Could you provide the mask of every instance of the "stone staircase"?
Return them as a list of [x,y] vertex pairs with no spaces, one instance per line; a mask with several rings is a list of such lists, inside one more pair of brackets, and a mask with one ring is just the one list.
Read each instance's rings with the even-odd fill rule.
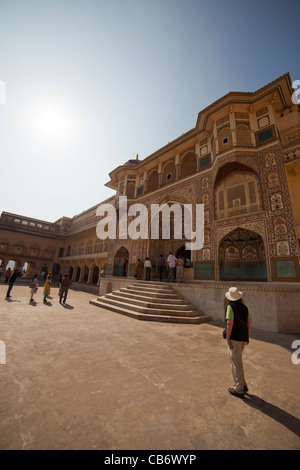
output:
[[184,297],[176,292],[170,284],[146,281],[139,281],[132,285],[127,286],[111,293],[106,294],[89,301],[90,304],[141,320],[165,322],[188,323],[197,324],[210,321],[210,317],[206,315],[195,306],[190,304]]

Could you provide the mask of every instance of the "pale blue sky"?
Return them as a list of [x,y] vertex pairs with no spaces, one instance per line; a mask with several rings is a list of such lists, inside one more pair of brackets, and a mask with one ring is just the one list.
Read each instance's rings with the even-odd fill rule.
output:
[[244,0],[19,0],[0,0],[0,78],[6,85],[6,105],[0,104],[0,211],[7,211],[52,221],[64,215],[71,217],[113,195],[113,191],[103,186],[109,179],[109,171],[137,155],[142,159],[195,126],[198,112],[230,91],[254,91],[289,71],[293,80],[300,79],[299,40],[300,1]]

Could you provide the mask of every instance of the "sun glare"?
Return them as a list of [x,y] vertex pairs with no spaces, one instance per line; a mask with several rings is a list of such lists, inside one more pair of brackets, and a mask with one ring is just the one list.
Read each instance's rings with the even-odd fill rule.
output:
[[72,159],[81,147],[83,135],[82,118],[81,114],[75,106],[62,98],[53,100],[49,97],[39,99],[35,98],[30,101],[26,100],[19,109],[19,126],[18,140],[24,144],[23,148],[33,160],[40,159],[41,155],[48,156],[55,160],[60,160],[62,156],[66,159]]
[[41,133],[41,137],[48,139],[60,139],[67,138],[70,130],[71,124],[71,119],[68,115],[65,110],[53,105],[48,105],[40,110],[37,114],[37,126]]
[[44,104],[38,105],[32,114],[32,125],[37,134],[38,139],[43,142],[49,144],[50,142],[53,146],[65,143],[72,137],[72,128],[74,125],[73,119],[70,113],[61,104],[57,104]]

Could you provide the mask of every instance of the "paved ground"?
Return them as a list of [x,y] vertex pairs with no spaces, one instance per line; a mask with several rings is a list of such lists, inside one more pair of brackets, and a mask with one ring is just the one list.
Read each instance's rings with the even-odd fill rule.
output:
[[232,384],[227,348],[221,336],[222,326],[213,324],[184,325],[143,322],[89,305],[89,300],[94,294],[71,290],[66,307],[58,303],[58,288],[52,288],[52,298],[46,306],[42,302],[42,288],[37,292],[35,304],[29,305],[29,288],[15,284],[10,301],[5,300],[6,286],[0,281],[0,339],[6,343],[6,364],[0,365],[0,449],[83,449],[128,450],[265,449],[300,449],[300,365],[291,363],[293,336],[255,333],[244,353],[244,362],[250,393],[243,400],[231,396],[226,389]]

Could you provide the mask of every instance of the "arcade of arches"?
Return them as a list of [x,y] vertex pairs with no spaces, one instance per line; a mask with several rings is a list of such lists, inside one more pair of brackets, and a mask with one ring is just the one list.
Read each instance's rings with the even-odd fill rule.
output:
[[[38,274],[52,272],[54,278],[58,279],[59,275],[64,272],[68,273],[72,281],[95,285],[99,285],[100,279],[105,273],[107,250],[107,243],[97,238],[95,228],[89,231],[81,230],[65,239],[66,235],[70,230],[70,219],[63,218],[60,224],[45,222],[39,220],[27,218],[23,216],[7,213],[2,213],[0,219],[0,264],[5,270],[8,265],[13,269],[19,269],[26,268],[25,276],[31,276]],[[85,224],[94,220],[95,226],[95,218],[92,210],[87,212],[81,226],[85,229]],[[74,226],[80,225],[76,216]],[[93,214],[88,217],[89,212]]]

